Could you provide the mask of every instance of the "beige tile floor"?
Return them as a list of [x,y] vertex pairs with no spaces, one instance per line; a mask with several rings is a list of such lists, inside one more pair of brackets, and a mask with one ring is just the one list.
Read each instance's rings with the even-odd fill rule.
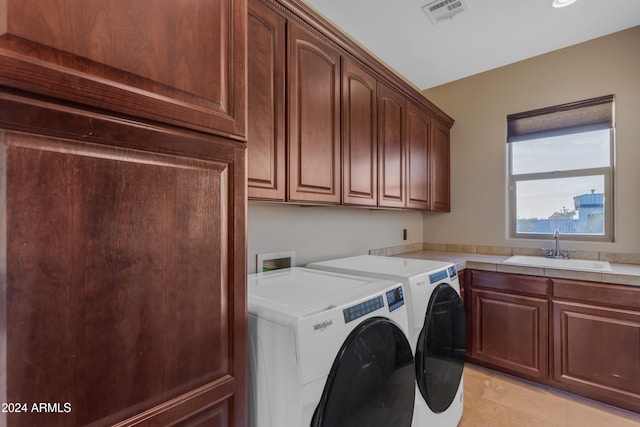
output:
[[523,381],[472,365],[466,365],[464,375],[464,412],[458,427],[620,427],[640,427],[640,415],[621,410],[605,405]]

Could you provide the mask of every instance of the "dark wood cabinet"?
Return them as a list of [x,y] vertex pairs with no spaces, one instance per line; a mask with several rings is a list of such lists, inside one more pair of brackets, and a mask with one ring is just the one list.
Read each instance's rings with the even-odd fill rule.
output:
[[379,99],[379,150],[380,162],[379,206],[392,207],[406,207],[434,212],[450,212],[450,127],[438,120],[429,116],[427,112],[413,104],[406,101],[404,97],[393,90],[381,84]]
[[289,115],[288,180],[288,199],[292,201],[340,204],[341,199],[340,136],[340,98],[340,54],[330,45],[294,23],[290,23],[289,45],[288,96]]
[[450,212],[450,128],[442,123],[438,120],[432,118],[432,133],[429,145],[430,173],[429,183],[430,189],[430,205],[429,210],[433,212]]
[[248,19],[248,181],[248,194],[250,198],[285,201],[286,197],[286,98],[286,20],[281,16],[258,0],[250,0]]
[[467,280],[468,282],[467,275],[467,270],[458,270],[458,275],[460,291],[460,296],[463,303],[467,307],[468,303],[465,298],[468,293],[467,288]]
[[404,208],[406,197],[406,150],[404,134],[405,98],[402,94],[384,84],[379,84],[378,121],[379,182],[378,204],[382,207]]
[[343,187],[342,202],[346,204],[354,205],[377,206],[378,180],[377,95],[377,82],[376,78],[359,66],[347,59],[343,59],[342,82],[342,126],[343,130],[342,141],[342,183]]
[[[491,367],[498,367],[508,372],[532,379],[546,379],[548,372],[548,302],[545,298],[548,286],[547,280],[543,278],[532,278],[525,276],[501,274],[497,275],[489,272],[471,271],[471,349],[469,360]],[[540,296],[518,295],[522,281],[528,282],[529,289]]]
[[406,163],[407,167],[406,178],[406,207],[408,208],[426,211],[430,209],[429,188],[430,170],[429,151],[429,147],[431,135],[431,120],[427,112],[412,102],[407,102],[406,107],[405,129],[406,145]]
[[640,287],[619,285],[472,270],[465,272],[465,287],[471,298],[471,305],[466,307],[469,328],[468,361],[636,412],[640,412]]
[[50,1],[46,0],[7,0],[2,7],[5,23],[0,41],[0,84],[30,92],[159,122],[169,123],[243,140],[246,134],[245,65],[247,12],[245,0],[167,2],[160,0],[135,1],[125,4],[113,1],[88,2],[81,0]]
[[246,266],[244,146],[199,134],[138,123],[4,92],[0,93],[3,190],[0,205],[7,218],[0,235],[6,258],[0,282],[0,300],[4,302],[1,331],[6,363],[1,374],[8,402],[68,402],[71,412],[51,414],[0,414],[0,424],[12,427],[20,426],[141,425],[166,425],[201,420],[228,427],[246,424]]
[[304,204],[332,204],[445,212],[449,210],[449,129],[454,121],[417,92],[301,1],[250,0],[248,24],[248,182],[250,199],[280,201]]
[[62,0],[6,0],[0,7],[0,207],[0,360],[0,401],[48,404],[49,412],[0,413],[0,425],[10,427],[55,426],[213,425],[222,427],[247,425],[246,202],[246,0],[171,2],[152,0],[133,2]]
[[473,290],[472,295],[472,300],[474,316],[472,322],[473,343],[471,357],[475,360],[497,365],[508,370],[517,372],[524,376],[538,378],[545,378],[547,374],[548,338],[548,314],[547,301],[539,298],[515,296],[499,292]]
[[552,380],[572,392],[631,410],[640,413],[640,288],[564,280],[554,280],[553,317],[553,365]]

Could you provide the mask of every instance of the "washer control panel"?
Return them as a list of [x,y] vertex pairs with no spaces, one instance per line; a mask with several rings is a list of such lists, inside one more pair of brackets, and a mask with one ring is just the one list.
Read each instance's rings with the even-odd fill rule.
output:
[[[345,323],[348,323],[384,307],[384,300],[382,294],[362,302],[353,306],[343,309],[343,314]],[[403,306],[405,303],[404,295],[402,286],[399,286],[386,292],[385,294],[389,311],[389,313]]]
[[383,297],[381,295],[365,301],[353,306],[347,308],[343,310],[343,312],[345,323],[348,323],[359,318],[379,309],[384,307]]

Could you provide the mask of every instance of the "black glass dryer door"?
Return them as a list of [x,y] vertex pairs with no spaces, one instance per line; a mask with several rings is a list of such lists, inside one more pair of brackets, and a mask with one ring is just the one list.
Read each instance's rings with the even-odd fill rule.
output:
[[451,404],[457,392],[463,373],[466,349],[466,318],[462,301],[457,292],[449,284],[444,283],[439,285],[434,289],[427,308],[424,324],[417,343],[416,354],[416,379],[420,392],[432,411],[438,413],[445,411]]
[[390,320],[383,318],[372,318],[363,322],[348,336],[335,359],[326,383],[321,399],[312,419],[311,427],[410,427],[413,415],[415,394],[415,381],[413,357],[409,342],[403,332]]

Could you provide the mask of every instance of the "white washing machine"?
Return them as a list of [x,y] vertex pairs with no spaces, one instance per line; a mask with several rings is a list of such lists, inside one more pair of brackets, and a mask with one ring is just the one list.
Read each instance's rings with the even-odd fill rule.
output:
[[401,282],[405,287],[409,308],[410,342],[415,355],[416,402],[413,427],[456,427],[463,412],[463,372],[466,348],[466,318],[460,294],[456,265],[446,262],[365,255],[308,264],[308,268],[352,274]]
[[413,354],[408,338],[409,324],[403,286],[398,282],[360,277],[303,268],[291,268],[264,273],[250,274],[248,278],[249,410],[249,426],[256,427],[393,427],[411,426],[414,412],[415,390]]

